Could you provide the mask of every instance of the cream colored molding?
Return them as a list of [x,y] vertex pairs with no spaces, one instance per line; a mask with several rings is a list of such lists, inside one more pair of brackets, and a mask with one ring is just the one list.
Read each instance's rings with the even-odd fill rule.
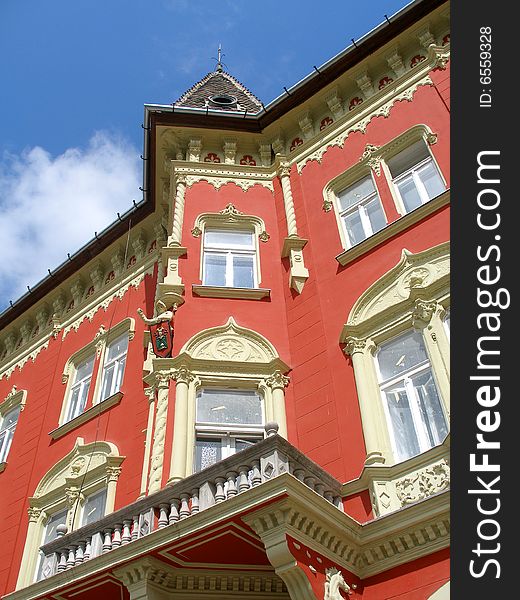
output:
[[[431,47],[428,51],[428,58],[417,66],[407,71],[393,82],[372,94],[354,110],[346,112],[343,116],[335,120],[334,124],[326,130],[326,134],[309,141],[298,147],[292,160],[296,163],[299,174],[309,161],[316,161],[320,163],[326,151],[331,147],[343,147],[345,141],[350,134],[357,131],[364,133],[371,120],[378,116],[388,117],[393,106],[399,101],[412,101],[414,95],[419,87],[434,85],[428,71],[434,68],[445,66],[449,58],[449,47]],[[367,86],[368,81],[364,81]]]
[[225,138],[223,144],[224,160],[225,164],[235,164],[236,160],[237,146],[237,138]]
[[387,54],[386,59],[389,66],[397,77],[399,77],[405,73],[406,69],[404,64],[403,59],[397,47],[395,47]]
[[2,371],[0,375],[0,379],[4,377],[8,379],[17,367],[21,371],[25,364],[30,361],[34,362],[39,353],[43,350],[48,348],[50,339],[47,333],[30,346],[26,348],[21,357],[17,356],[12,360],[5,363],[2,367]]
[[438,386],[444,411],[449,419],[449,357],[444,356],[447,352],[448,341],[442,322],[443,308],[449,304],[449,242],[415,254],[404,249],[399,263],[368,288],[353,305],[340,337],[340,343],[346,343],[344,351],[352,357],[367,454],[365,465],[394,464],[393,451],[379,387],[375,364],[374,353],[380,343],[391,337],[414,327],[422,332],[425,345]]
[[[358,258],[389,239],[411,227],[450,203],[450,190],[448,189],[434,199],[422,205],[411,212],[406,214],[395,221],[389,224],[384,228],[358,244],[346,250],[334,258],[344,267]],[[331,209],[333,205],[332,200],[330,203]],[[324,204],[325,207],[325,202],[330,202],[325,199]]]
[[[77,438],[74,446],[70,452],[53,466],[42,478],[36,488],[33,496],[29,498],[29,524],[16,589],[24,588],[33,582],[39,555],[38,551],[41,541],[44,527],[50,516],[60,510],[67,509],[67,526],[69,531],[79,527],[80,512],[76,507],[81,505],[87,496],[103,488],[107,487],[107,496],[105,514],[113,512],[118,473],[125,457],[119,455],[117,447],[112,443],[99,440],[85,445],[83,438]],[[82,494],[78,494],[81,488]]]
[[69,421],[49,432],[49,436],[54,440],[62,437],[77,427],[90,420],[120,403],[123,397],[123,392],[118,392],[107,399],[92,406],[73,419]]
[[288,236],[284,241],[284,245],[282,251],[282,257],[289,257],[290,266],[289,287],[295,290],[298,294],[302,293],[305,283],[309,276],[309,272],[304,263],[303,249],[307,242],[307,240],[300,238],[298,234],[293,196],[291,187],[290,176],[291,164],[281,155],[276,155],[276,166],[280,180],[282,189],[288,232]]
[[324,100],[329,108],[335,120],[342,116],[344,112],[343,105],[343,101],[338,87],[336,86],[325,95]]
[[14,384],[11,390],[0,404],[0,418],[3,417],[15,407],[20,406],[20,410],[23,411],[25,407],[27,396],[27,391],[23,389],[19,389]]
[[434,593],[430,596],[428,600],[450,600],[451,596],[450,589],[450,581],[449,581],[443,585]]
[[180,594],[187,598],[200,598],[204,595],[214,595],[242,599],[244,595],[264,598],[268,600],[280,599],[289,600],[287,589],[282,580],[271,572],[246,571],[242,569],[198,569],[195,578],[193,570],[180,568],[150,556],[133,561],[114,571],[113,575],[123,582],[130,593],[131,598],[145,598],[149,600],[164,600]]
[[257,184],[262,186],[274,193],[274,188],[272,183],[273,173],[272,167],[268,166],[255,166],[220,163],[200,163],[195,165],[182,161],[176,160],[171,162],[173,170],[178,174],[186,176],[186,186],[190,187],[201,181],[205,181],[217,189],[229,183],[233,183],[245,191]]
[[148,400],[148,415],[147,426],[144,431],[145,435],[144,447],[143,464],[141,478],[140,498],[146,495],[147,489],[152,442],[152,437],[154,426],[154,421],[156,390],[155,386],[152,385],[144,389],[144,393]]
[[266,288],[240,288],[216,286],[200,285],[193,284],[192,287],[193,294],[200,297],[223,298],[240,299],[259,300],[270,297],[271,290]]

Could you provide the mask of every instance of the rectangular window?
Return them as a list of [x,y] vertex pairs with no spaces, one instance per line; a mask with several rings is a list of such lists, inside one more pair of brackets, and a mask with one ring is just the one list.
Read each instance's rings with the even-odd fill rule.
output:
[[421,332],[409,332],[381,345],[377,355],[381,391],[397,461],[403,461],[441,443],[448,433],[447,424]]
[[263,438],[263,405],[261,397],[255,391],[245,390],[227,390],[205,389],[197,394],[195,461],[194,470],[199,471],[250,446]]
[[128,343],[128,333],[125,333],[110,343],[106,349],[102,377],[101,393],[99,401],[105,400],[119,391],[120,389],[124,373]]
[[107,490],[105,487],[104,489],[96,493],[90,495],[86,498],[82,515],[81,526],[85,526],[102,518],[105,513],[107,494]]
[[245,288],[255,288],[257,283],[256,268],[256,252],[253,232],[224,230],[210,230],[205,231],[204,240],[203,273],[203,284],[210,286]]
[[386,161],[394,183],[407,213],[417,208],[442,193],[446,188],[435,163],[424,141],[420,140]]
[[21,409],[22,407],[18,406],[8,412],[2,418],[0,415],[0,463],[6,462],[14,434]]
[[338,198],[340,215],[349,247],[354,246],[372,235],[386,226],[386,220],[381,203],[371,176],[368,176],[363,179],[350,186],[338,194]]
[[65,422],[68,422],[81,414],[85,410],[92,377],[94,361],[94,356],[92,356],[87,359],[76,366],[74,380],[70,392],[70,399]]

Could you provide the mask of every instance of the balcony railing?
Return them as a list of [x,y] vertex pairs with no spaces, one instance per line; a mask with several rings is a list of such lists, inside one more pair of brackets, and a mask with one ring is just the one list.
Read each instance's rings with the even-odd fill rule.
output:
[[67,534],[63,526],[58,528],[58,538],[40,548],[43,555],[42,579],[72,568],[93,558],[111,551],[179,521],[188,518],[216,504],[224,502],[284,473],[289,473],[342,511],[341,484],[335,479],[276,433],[278,426],[273,423],[266,425],[267,438],[248,448],[180,481],[168,485],[160,491],[139,500],[92,523]]

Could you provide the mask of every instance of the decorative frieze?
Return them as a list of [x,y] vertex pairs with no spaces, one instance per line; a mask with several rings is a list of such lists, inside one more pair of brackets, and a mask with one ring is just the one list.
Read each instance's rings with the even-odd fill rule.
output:
[[396,481],[395,486],[397,496],[402,505],[411,504],[422,500],[432,495],[449,488],[450,484],[450,467],[447,460],[444,460],[439,463],[435,464]]

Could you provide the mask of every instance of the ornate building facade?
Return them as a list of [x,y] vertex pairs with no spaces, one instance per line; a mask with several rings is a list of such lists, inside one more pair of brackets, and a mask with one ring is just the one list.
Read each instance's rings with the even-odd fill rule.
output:
[[420,600],[449,598],[449,199],[449,4],[437,0],[416,1],[266,106],[219,65],[174,103],[144,107],[144,199],[0,316],[0,351],[0,594],[8,600],[205,598],[331,600],[343,598]]

